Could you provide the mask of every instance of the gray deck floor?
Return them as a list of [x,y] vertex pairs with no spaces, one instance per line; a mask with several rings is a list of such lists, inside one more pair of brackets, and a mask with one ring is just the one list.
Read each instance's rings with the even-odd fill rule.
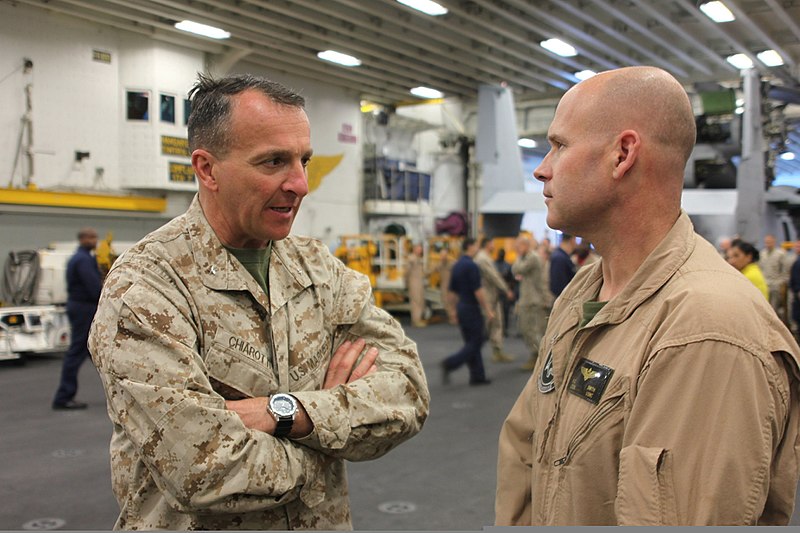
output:
[[[468,387],[466,368],[453,374],[450,386],[441,385],[438,362],[462,344],[456,327],[440,323],[423,329],[408,327],[407,332],[418,343],[432,395],[431,414],[421,434],[378,460],[348,465],[354,528],[361,530],[479,530],[494,523],[493,512],[497,441],[500,426],[530,374],[518,369],[525,352],[522,341],[516,337],[507,338],[507,351],[518,356],[516,363],[500,364],[490,362],[488,346],[483,349],[488,375],[494,383],[480,387]],[[110,432],[102,389],[94,367],[88,361],[80,371],[78,399],[90,403],[88,410],[75,412],[51,411],[50,402],[59,378],[61,356],[30,357],[24,367],[0,362],[0,505],[0,530],[42,529],[107,530],[113,526],[119,508],[111,492],[108,447]],[[800,524],[800,513],[795,513],[791,524]]]

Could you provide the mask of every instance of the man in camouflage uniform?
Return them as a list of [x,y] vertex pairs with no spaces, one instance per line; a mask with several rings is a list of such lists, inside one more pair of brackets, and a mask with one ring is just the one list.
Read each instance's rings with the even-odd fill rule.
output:
[[[189,141],[200,190],[187,212],[149,235],[119,258],[108,275],[89,343],[106,392],[113,433],[111,445],[112,485],[121,507],[116,529],[352,529],[344,461],[375,459],[419,432],[428,413],[429,393],[416,347],[393,318],[372,304],[369,280],[336,260],[319,241],[288,235],[301,201],[308,191],[305,167],[311,157],[310,130],[302,97],[277,84],[247,75],[214,80],[201,76],[192,93]],[[288,393],[295,414],[284,417],[267,403],[278,393]]]
[[536,241],[527,235],[521,234],[515,241],[515,250],[517,254],[517,259],[512,266],[512,273],[519,279],[520,295],[517,305],[518,325],[530,353],[527,361],[520,367],[524,370],[533,370],[538,354],[540,342],[546,330],[548,310],[551,297],[543,276],[544,268],[538,252]]
[[764,248],[759,252],[760,259],[758,264],[763,274],[769,290],[769,300],[770,304],[782,320],[786,321],[787,314],[785,309],[786,293],[786,287],[788,283],[791,265],[786,263],[786,252],[780,246],[776,246],[776,236],[769,234],[764,237]]

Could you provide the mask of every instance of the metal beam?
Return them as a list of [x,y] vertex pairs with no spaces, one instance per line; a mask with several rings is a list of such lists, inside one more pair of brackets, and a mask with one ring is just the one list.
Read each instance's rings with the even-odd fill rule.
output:
[[794,35],[796,39],[800,40],[800,27],[777,1],[778,0],[765,0],[767,4],[773,11],[776,15],[778,20],[782,21],[791,31]]
[[708,68],[690,56],[677,47],[675,42],[670,42],[656,34],[624,11],[619,9],[615,10],[606,0],[591,0],[597,5],[601,7],[608,12],[613,12],[614,16],[640,33],[640,34],[668,50],[686,63],[705,73],[709,73]]
[[73,192],[66,192],[46,191],[31,189],[2,188],[0,192],[0,204],[40,206],[128,211],[156,212],[161,213],[166,210],[166,199],[162,197],[153,197],[89,194]]
[[752,61],[754,66],[761,74],[770,75],[769,71],[742,42],[728,34],[721,26],[710,19],[692,3],[690,4],[680,0],[671,0],[677,5],[693,16],[702,25],[707,29],[719,36],[728,43],[735,52],[745,54]]
[[[659,11],[648,0],[632,0],[638,7],[676,34],[683,40],[691,44],[698,50],[703,53],[718,66],[735,73],[736,69],[716,52],[697,39],[690,33],[684,30],[670,19],[668,16]],[[706,68],[703,72],[710,75],[711,71]]]
[[796,63],[789,53],[784,49],[753,21],[741,7],[736,2],[736,0],[727,0],[726,4],[736,17],[754,33],[769,47],[779,53],[786,63],[795,67]]
[[[379,71],[385,71],[388,75],[395,74],[398,85],[405,86],[404,79],[410,72],[415,72],[423,79],[435,80],[441,89],[456,94],[462,94],[474,91],[474,87],[459,82],[456,76],[444,77],[442,72],[419,62],[397,56],[382,53],[374,46],[361,45],[329,34],[323,35],[309,27],[308,23],[301,20],[294,20],[292,24],[304,24],[302,37],[285,32],[282,26],[275,24],[275,19],[236,5],[219,3],[205,0],[205,4],[215,7],[218,11],[213,13],[208,10],[189,6],[182,6],[185,11],[201,13],[207,18],[250,33],[246,39],[268,46],[277,46],[289,53],[297,54],[298,41],[305,38],[309,53],[305,60],[318,61],[314,56],[317,51],[329,47],[331,43],[347,46],[351,52],[360,54],[364,65]],[[265,29],[269,29],[271,37],[278,42],[264,44]],[[176,3],[169,0],[153,0],[161,4],[172,5]],[[290,13],[295,16],[308,14],[306,12],[295,10]],[[259,21],[269,24],[257,26],[249,21]],[[285,14],[269,4],[268,9]],[[236,18],[223,14],[223,12],[240,15]],[[311,38],[319,40],[315,43],[308,42]],[[378,58],[372,61],[368,58]],[[295,33],[301,32],[299,28]]]
[[[455,34],[450,25],[440,26],[435,22],[427,21],[410,23],[410,14],[400,13],[409,17],[408,24],[402,24],[403,19],[387,9],[381,9],[381,4],[374,2],[366,4],[361,0],[335,0],[339,4],[344,5],[363,15],[359,15],[360,22],[374,26],[376,19],[380,24],[380,30],[370,45],[385,41],[385,35],[398,39],[397,48],[409,42],[414,43],[421,51],[430,52],[418,57],[427,61],[443,61],[446,69],[457,68],[459,74],[466,75],[466,69],[474,70],[472,76],[476,82],[473,93],[477,94],[477,86],[482,83],[493,84],[503,81],[513,82],[520,86],[540,92],[544,91],[547,87],[541,82],[547,79],[528,71],[525,64],[514,64],[499,58],[486,62],[476,62],[473,35]],[[341,13],[332,0],[327,1],[324,8],[307,0],[296,0],[316,9],[331,10],[332,13]],[[514,74],[498,69],[495,65],[511,70]],[[458,57],[452,57],[455,51],[462,52]],[[530,63],[530,58],[525,57],[525,63]],[[352,15],[347,20],[352,21],[356,18]]]
[[[554,3],[572,15],[579,18],[587,23],[600,29],[610,37],[627,46],[632,44],[630,38],[624,36],[610,26],[601,22],[594,16],[584,10],[570,4],[562,0],[553,0]],[[684,76],[689,76],[685,70],[671,62],[643,47],[638,47],[637,51],[648,58],[655,63],[677,75]],[[631,65],[640,65],[641,61],[634,61]]]
[[[578,38],[578,39],[590,44],[596,49],[614,58],[618,61],[625,64],[634,65],[640,64],[638,60],[625,54],[620,51],[610,47],[602,41],[572,25],[563,21],[562,18],[554,16],[537,7],[525,3],[520,0],[507,0],[510,4],[515,6],[524,13],[530,13],[535,17],[545,21],[552,26]],[[585,47],[577,46],[576,50],[597,62],[604,67],[608,69],[614,69],[619,67],[619,65],[599,57],[595,54],[587,51]]]

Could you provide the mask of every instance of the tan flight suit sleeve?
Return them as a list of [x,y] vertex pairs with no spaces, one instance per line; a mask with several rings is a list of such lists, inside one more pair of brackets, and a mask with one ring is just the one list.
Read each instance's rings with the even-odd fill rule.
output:
[[532,377],[523,390],[502,426],[499,439],[495,512],[495,526],[521,526],[532,525],[531,495],[534,431],[534,417],[531,411],[532,395],[537,393],[536,377]]
[[[666,348],[656,352],[638,380],[635,398],[628,419],[620,457],[616,511],[619,525],[756,525],[769,493],[788,489],[793,496],[797,480],[797,402],[791,402],[787,375],[782,363],[772,355],[756,354],[743,347],[720,340],[704,340]],[[785,522],[791,515],[793,500],[782,510],[765,510],[765,517],[777,518],[783,512]],[[773,464],[774,450],[785,449],[780,460]]]

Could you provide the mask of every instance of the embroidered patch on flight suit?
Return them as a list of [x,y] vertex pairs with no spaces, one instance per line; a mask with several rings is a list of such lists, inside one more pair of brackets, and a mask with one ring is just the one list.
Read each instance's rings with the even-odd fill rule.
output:
[[550,350],[546,359],[545,363],[537,381],[539,391],[542,393],[547,393],[552,392],[555,388],[553,369],[553,357],[552,350]]
[[605,389],[613,374],[614,369],[589,360],[582,357],[573,372],[568,385],[569,392],[578,396],[594,404],[598,404]]

